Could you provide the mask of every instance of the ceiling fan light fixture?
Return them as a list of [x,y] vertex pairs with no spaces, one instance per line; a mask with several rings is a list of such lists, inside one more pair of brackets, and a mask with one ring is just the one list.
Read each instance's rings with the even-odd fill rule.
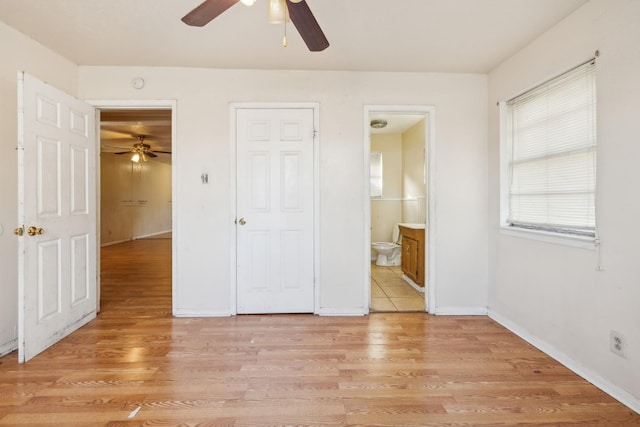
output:
[[268,22],[272,24],[279,24],[290,21],[289,16],[288,9],[286,4],[286,0],[269,0],[268,17]]
[[[268,21],[271,23],[281,23],[293,22],[297,30],[310,52],[319,52],[324,50],[329,47],[329,43],[321,28],[305,0],[268,0]],[[192,10],[181,19],[187,25],[202,27],[242,0],[204,0],[201,4]],[[247,0],[245,1],[251,2],[254,0]],[[286,44],[286,39],[282,44]]]
[[255,2],[257,0],[240,0],[240,2],[247,6],[252,6]]
[[131,160],[132,162],[137,163],[140,161],[140,154],[136,152],[132,155]]

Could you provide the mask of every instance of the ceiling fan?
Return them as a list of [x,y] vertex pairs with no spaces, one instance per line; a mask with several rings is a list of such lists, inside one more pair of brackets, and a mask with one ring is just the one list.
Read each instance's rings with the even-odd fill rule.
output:
[[161,151],[153,150],[150,145],[145,143],[144,141],[146,137],[143,134],[137,137],[139,142],[134,144],[130,150],[119,152],[115,152],[114,154],[118,155],[130,153],[133,153],[132,161],[137,162],[141,161],[146,161],[150,158],[158,157],[156,153],[168,154],[172,153],[168,151]]
[[[293,23],[310,51],[322,51],[328,47],[329,43],[305,0],[269,0],[270,8],[282,8],[286,7],[290,19]],[[206,0],[182,18],[182,21],[188,25],[202,27],[240,1],[250,6],[256,0]],[[286,46],[286,36],[284,45]]]

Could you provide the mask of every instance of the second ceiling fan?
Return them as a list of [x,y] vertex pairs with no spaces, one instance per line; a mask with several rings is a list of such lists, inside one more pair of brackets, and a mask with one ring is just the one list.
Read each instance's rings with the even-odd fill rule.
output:
[[[296,28],[310,51],[322,51],[328,47],[329,43],[305,0],[280,0],[280,3],[285,3],[290,19]],[[242,0],[206,0],[182,18],[182,21],[189,25],[202,27],[237,3]],[[254,0],[247,0],[242,2],[252,4]],[[268,1],[278,2],[278,0],[270,0]]]
[[143,134],[137,137],[139,142],[134,144],[130,150],[118,152],[112,154],[120,155],[128,153],[133,153],[132,161],[137,163],[141,160],[146,161],[150,158],[154,158],[158,155],[154,153],[172,154],[168,151],[160,151],[152,149],[150,145],[144,142],[146,137]]

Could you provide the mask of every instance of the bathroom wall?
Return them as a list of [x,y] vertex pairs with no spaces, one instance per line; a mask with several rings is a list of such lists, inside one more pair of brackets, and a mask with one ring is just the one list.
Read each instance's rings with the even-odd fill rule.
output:
[[392,230],[395,223],[426,223],[425,147],[426,121],[422,120],[401,134],[371,134],[371,152],[381,152],[383,156],[383,198],[371,198],[371,242],[384,241],[388,242],[392,240]]
[[111,244],[151,235],[171,231],[171,165],[153,161],[135,163],[130,161],[130,155],[115,155],[111,153],[101,153],[101,219],[100,223],[101,235],[101,245]]
[[371,198],[371,242],[392,242],[392,231],[394,224],[402,222],[403,167],[402,134],[371,134],[371,152],[382,152],[383,174],[383,198]]
[[426,223],[426,184],[425,175],[426,153],[425,146],[426,124],[426,120],[421,120],[402,134],[402,162],[403,172],[402,195],[403,199],[402,206],[402,223]]

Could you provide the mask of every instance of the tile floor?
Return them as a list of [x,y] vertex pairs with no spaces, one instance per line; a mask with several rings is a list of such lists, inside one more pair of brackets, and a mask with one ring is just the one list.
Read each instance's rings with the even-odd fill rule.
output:
[[370,312],[393,312],[416,311],[425,311],[425,298],[424,294],[417,291],[405,282],[402,278],[402,272],[400,267],[381,267],[371,263],[371,301]]

